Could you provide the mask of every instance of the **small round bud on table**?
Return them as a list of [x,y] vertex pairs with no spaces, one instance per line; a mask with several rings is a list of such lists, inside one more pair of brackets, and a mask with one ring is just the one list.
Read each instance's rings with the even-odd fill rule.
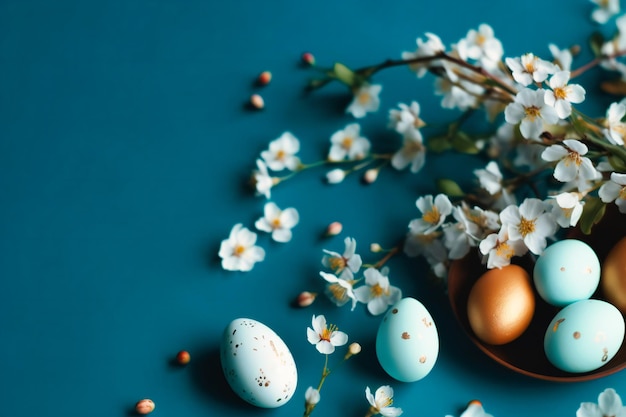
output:
[[139,414],[145,415],[150,413],[155,410],[155,405],[153,401],[149,399],[143,399],[139,401],[138,401],[135,407],[136,410],[138,414]]
[[190,356],[189,352],[183,350],[183,351],[178,352],[177,356],[176,354],[176,359],[179,364],[181,365],[185,365],[189,363],[190,361]]
[[269,84],[272,78],[272,76],[271,72],[267,71],[262,71],[264,72],[260,73],[257,79],[258,84],[261,85],[265,85]]
[[313,55],[309,52],[306,52],[302,54],[301,58],[303,63],[311,66],[315,64],[315,59]]
[[342,224],[339,222],[335,221],[328,225],[327,229],[326,230],[326,236],[335,236],[341,233],[343,228]]
[[264,99],[258,94],[253,94],[250,98],[250,104],[253,108],[258,109],[263,109],[264,107]]
[[296,304],[300,307],[306,307],[311,305],[315,300],[317,294],[306,291],[305,291],[300,294],[299,295],[296,300]]

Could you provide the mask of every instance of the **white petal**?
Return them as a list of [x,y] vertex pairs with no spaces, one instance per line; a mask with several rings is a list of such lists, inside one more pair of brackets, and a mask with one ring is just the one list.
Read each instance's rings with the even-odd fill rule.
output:
[[277,242],[284,243],[288,242],[291,240],[292,236],[292,231],[289,229],[277,229],[272,232],[272,239]]
[[333,331],[330,338],[332,345],[337,346],[342,346],[346,344],[348,340],[348,335],[345,333],[341,331]]
[[367,385],[365,395],[366,393],[366,398],[371,406],[376,406],[375,399],[369,387]]
[[[520,127],[520,131],[523,137],[527,139],[538,139],[540,134],[543,132],[543,123],[541,118],[537,117],[533,120],[525,118],[521,121]],[[550,108],[549,106],[544,108]]]
[[566,100],[557,100],[554,104],[554,108],[557,115],[560,119],[565,119],[571,115],[572,109],[570,102]]
[[549,84],[552,89],[553,89],[566,86],[570,78],[570,72],[568,71],[557,71],[550,79]]
[[574,180],[578,174],[578,170],[576,164],[571,161],[567,158],[563,158],[556,166],[553,174],[554,178],[561,182],[568,182]]
[[375,316],[379,315],[383,313],[387,310],[388,305],[385,300],[381,297],[376,297],[372,299],[367,303],[367,308],[370,313]]
[[313,329],[317,334],[321,334],[326,327],[327,323],[324,315],[321,315],[317,316],[313,315],[312,320],[312,325]]
[[255,223],[255,227],[259,230],[265,232],[272,232],[273,228],[271,224],[269,222],[264,216],[263,218],[259,218]]
[[359,302],[367,304],[372,298],[373,296],[370,288],[368,285],[364,285],[354,289],[354,294],[356,298]]
[[506,122],[513,125],[519,123],[525,116],[524,108],[521,104],[514,102],[507,105],[505,109],[505,118]]
[[325,340],[322,340],[316,344],[316,348],[320,353],[325,354],[332,354],[335,350],[335,346],[334,348],[333,344]]
[[600,187],[598,194],[601,199],[604,203],[608,203],[614,201],[619,195],[621,187],[617,184],[613,182],[607,182]]
[[552,145],[547,148],[542,152],[541,157],[544,161],[552,162],[553,161],[558,161],[568,155],[568,151],[563,146],[557,145]]
[[318,333],[312,329],[311,328],[307,328],[307,340],[312,344],[316,344],[319,342],[320,338]]
[[573,85],[568,86],[568,91],[567,98],[570,102],[575,103],[580,103],[584,101],[586,93],[585,89],[581,86],[577,84],[573,84]]
[[298,211],[294,208],[288,208],[283,210],[280,217],[280,221],[282,226],[286,228],[292,228],[299,223],[299,215]]

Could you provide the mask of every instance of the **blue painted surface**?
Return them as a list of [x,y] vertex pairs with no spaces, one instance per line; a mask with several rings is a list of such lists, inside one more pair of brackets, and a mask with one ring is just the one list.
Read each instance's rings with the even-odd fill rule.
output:
[[[154,415],[292,416],[301,414],[305,389],[317,383],[324,359],[305,339],[312,314],[324,314],[365,349],[328,378],[315,416],[358,416],[366,413],[365,388],[391,384],[406,415],[458,415],[468,401],[477,397],[494,416],[574,415],[580,401],[594,401],[604,388],[613,387],[626,396],[623,373],[586,383],[566,384],[544,382],[513,373],[488,359],[462,334],[441,291],[427,282],[424,262],[397,258],[389,262],[392,282],[424,303],[436,320],[441,339],[439,362],[427,378],[411,385],[392,381],[378,366],[373,349],[379,319],[362,309],[336,308],[323,298],[307,309],[293,309],[289,303],[301,290],[322,290],[319,274],[322,249],[341,250],[343,236],[355,236],[365,257],[370,241],[393,246],[415,214],[415,198],[434,191],[433,179],[446,175],[467,181],[461,169],[483,164],[470,158],[433,155],[420,175],[383,171],[377,183],[363,187],[356,176],[333,188],[322,183],[323,170],[303,173],[276,188],[272,198],[280,207],[295,206],[302,217],[289,244],[277,244],[259,235],[268,257],[250,273],[223,272],[216,257],[219,245],[236,222],[250,227],[262,213],[263,199],[255,197],[243,186],[258,154],[286,129],[301,139],[301,156],[306,163],[324,158],[330,134],[353,120],[343,112],[349,98],[338,84],[306,96],[301,90],[312,73],[299,65],[300,54],[309,49],[322,64],[340,60],[353,67],[375,63],[415,48],[415,39],[432,30],[449,45],[483,22],[492,24],[509,57],[530,51],[547,56],[547,43],[584,45],[591,30],[589,2],[404,1],[385,5],[377,1],[267,2],[226,2],[143,0],[92,2],[0,1],[0,362],[0,416],[132,416],[135,401],[148,396],[158,405]],[[243,403],[227,387],[219,365],[219,341],[226,324],[238,317],[253,317],[274,329],[292,350],[301,378],[293,401],[275,411],[260,410]],[[454,116],[440,110],[430,78],[416,81],[411,72],[397,67],[375,78],[384,85],[381,111],[362,121],[363,131],[377,149],[387,150],[398,138],[386,129],[386,111],[397,103],[419,99],[427,121],[440,124]],[[325,240],[318,237],[329,222],[339,220],[345,225],[342,236]],[[255,113],[244,108],[248,96],[260,91],[267,107]],[[184,369],[171,364],[172,357],[182,348],[191,352],[192,362]],[[255,76],[267,69],[275,76],[269,87],[254,87]],[[584,77],[595,90],[599,75]]]

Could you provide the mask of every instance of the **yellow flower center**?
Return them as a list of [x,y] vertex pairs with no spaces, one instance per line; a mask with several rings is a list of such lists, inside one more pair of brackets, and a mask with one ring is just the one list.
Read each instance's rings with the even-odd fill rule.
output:
[[559,99],[563,100],[567,98],[567,92],[565,88],[558,87],[554,89],[553,92],[556,98]]
[[345,258],[341,257],[333,257],[329,258],[329,265],[332,270],[337,271],[343,270],[347,265],[347,262]]
[[276,159],[279,160],[283,160],[285,158],[286,154],[287,153],[283,150],[279,150],[276,154]]
[[340,302],[342,302],[346,300],[347,296],[347,292],[345,288],[340,285],[336,283],[335,283],[328,285],[328,290],[334,299]]
[[538,107],[534,106],[524,107],[524,111],[527,117],[528,117],[531,119],[533,119],[540,116],[540,110]]
[[580,154],[576,152],[570,150],[566,158],[566,163],[571,162],[573,162],[576,166],[580,166],[582,163],[582,158]]
[[522,216],[518,227],[520,234],[524,237],[534,232],[536,228],[535,224],[535,220],[531,220],[527,219]]
[[357,100],[359,104],[364,105],[368,104],[371,100],[370,94],[366,92],[363,92],[358,95]]
[[618,199],[626,199],[626,186],[624,187],[622,187],[619,192],[619,195]]
[[387,292],[377,283],[372,286],[371,287],[371,292],[374,297],[379,297]]
[[476,37],[476,44],[480,46],[484,44],[486,40],[486,37],[482,34],[479,33]]
[[406,149],[410,154],[422,152],[421,151],[425,148],[424,147],[421,142],[413,141],[407,142]]
[[345,137],[342,142],[341,145],[344,149],[348,150],[351,148],[354,141],[352,137]]
[[535,71],[534,60],[528,62],[524,65],[526,72],[531,73],[532,73]]
[[272,227],[276,229],[276,228],[280,228],[281,224],[281,222],[279,218],[274,218],[271,223]]
[[326,328],[324,329],[323,330],[321,336],[320,334],[320,339],[323,340],[330,342],[331,333],[330,329]]
[[514,254],[514,250],[513,249],[508,243],[504,242],[498,242],[495,248],[497,257],[501,257],[506,259],[510,259],[512,258]]
[[424,213],[423,218],[423,220],[431,224],[437,224],[440,218],[440,214],[437,207],[433,206],[431,210]]
[[242,256],[246,249],[245,247],[241,245],[236,245],[233,251],[233,255],[237,257]]

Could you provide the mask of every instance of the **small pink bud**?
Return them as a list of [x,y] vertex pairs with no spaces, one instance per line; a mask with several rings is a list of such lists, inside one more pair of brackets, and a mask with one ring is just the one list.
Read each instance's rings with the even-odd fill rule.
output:
[[189,363],[190,361],[190,356],[189,352],[183,350],[183,351],[178,352],[177,356],[176,354],[176,359],[179,364],[181,365],[185,365]]
[[315,301],[316,295],[315,293],[307,292],[309,291],[304,291],[297,297],[296,302],[299,307],[305,307],[309,306]]
[[257,81],[259,85],[265,85],[269,84],[272,78],[272,76],[271,72],[267,71],[263,71],[263,72],[259,74]]
[[250,98],[250,103],[254,109],[263,109],[264,107],[264,101],[262,97],[258,94],[253,94]]
[[308,52],[306,52],[302,54],[302,62],[306,64],[311,66],[315,65],[315,60],[314,56],[310,53]]
[[135,408],[137,413],[143,415],[151,413],[155,409],[155,405],[153,401],[149,399],[143,399],[139,401],[136,404]]
[[331,222],[333,223],[329,224],[326,230],[326,235],[329,236],[335,236],[341,233],[343,228],[342,224],[339,222]]
[[370,184],[376,181],[377,178],[379,173],[379,170],[375,168],[371,168],[373,169],[368,169],[364,174],[363,181],[364,179],[365,183]]

